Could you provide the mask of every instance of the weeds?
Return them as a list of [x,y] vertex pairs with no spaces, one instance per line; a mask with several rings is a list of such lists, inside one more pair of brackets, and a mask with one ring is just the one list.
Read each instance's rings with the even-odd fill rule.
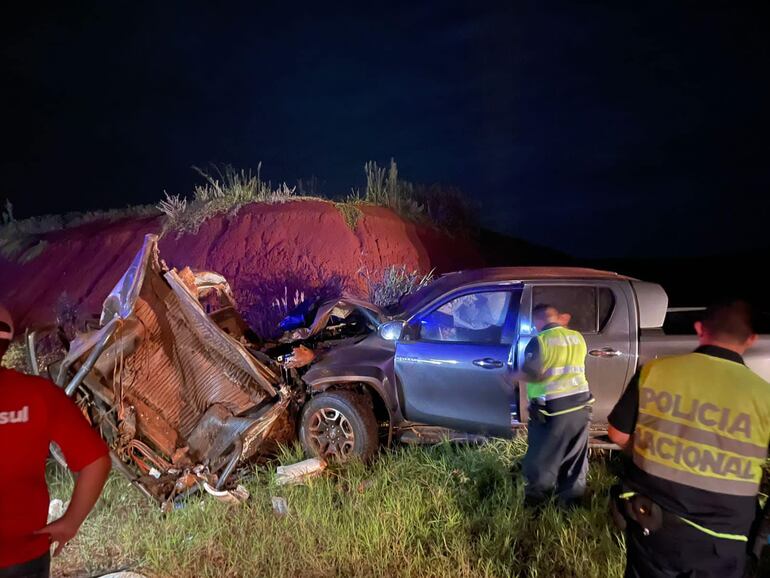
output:
[[405,218],[417,221],[424,220],[424,207],[420,204],[415,196],[415,188],[412,183],[399,179],[397,163],[392,158],[387,169],[378,166],[376,162],[370,161],[365,164],[364,169],[367,181],[363,202],[389,208]]
[[156,208],[167,217],[167,227],[174,230],[181,230],[184,226],[187,208],[187,199],[178,195],[170,195],[164,191],[165,199],[160,201]]
[[221,168],[214,166],[211,172],[193,167],[205,180],[204,184],[195,186],[192,200],[188,202],[186,198],[165,193],[166,198],[157,205],[157,209],[166,215],[167,219],[164,229],[181,233],[186,232],[195,233],[206,220],[220,214],[235,215],[242,206],[253,203],[263,203],[272,204],[286,202],[293,199],[296,187],[290,189],[284,182],[273,190],[270,183],[261,179],[261,163],[259,163],[256,174],[243,170],[238,171],[228,164]]
[[[191,199],[175,194],[164,192],[165,198],[154,206],[145,205],[112,210],[60,215],[46,215],[19,220],[14,217],[13,206],[7,201],[0,217],[0,256],[23,263],[31,261],[45,251],[48,241],[40,236],[52,232],[98,221],[112,222],[126,218],[139,218],[165,215],[164,231],[186,232],[195,233],[207,219],[221,214],[234,215],[245,205],[253,203],[277,204],[297,199],[311,199],[330,200],[317,196],[320,186],[317,177],[306,181],[299,180],[300,195],[295,194],[297,187],[288,187],[285,182],[275,188],[261,178],[261,162],[255,171],[237,170],[228,164],[222,167],[214,166],[208,171],[193,167],[205,181],[195,187]],[[474,220],[469,204],[458,190],[434,185],[427,187],[413,184],[400,178],[397,163],[392,159],[387,167],[379,167],[375,161],[368,161],[364,167],[366,186],[364,193],[353,192],[341,201],[333,201],[349,228],[355,231],[363,214],[361,208],[365,205],[383,206],[394,211],[404,218],[417,222],[431,223],[450,233],[462,232],[472,228]]]
[[[276,487],[271,470],[256,470],[246,484],[252,496],[242,507],[228,507],[209,498],[191,497],[184,508],[164,517],[124,481],[113,475],[97,508],[74,541],[54,563],[54,572],[95,573],[126,565],[152,576],[200,577],[227,576],[454,576],[465,577],[540,576],[621,577],[623,545],[612,529],[607,513],[607,491],[613,480],[602,462],[594,462],[589,475],[590,507],[566,513],[547,506],[538,516],[523,508],[523,483],[510,469],[519,462],[527,445],[523,439],[492,442],[480,447],[444,444],[431,448],[410,447],[384,452],[369,466],[358,463],[334,467],[305,486]],[[52,496],[67,499],[72,486],[70,476],[56,472],[51,472]],[[280,518],[272,513],[271,496],[285,497],[290,513]],[[298,449],[286,450],[280,461],[291,464],[302,456]]]
[[5,354],[0,361],[0,366],[3,367],[16,370],[23,373],[30,373],[26,343],[23,339],[17,339],[11,342]]
[[305,271],[288,271],[281,277],[264,278],[239,290],[238,300],[239,309],[244,312],[244,320],[259,338],[270,340],[279,337],[282,332],[278,325],[294,307],[302,302],[317,303],[337,298],[351,291],[350,279],[333,271],[321,271],[319,275],[320,283],[309,283]]
[[101,221],[108,222],[113,222],[125,219],[158,216],[158,210],[152,206],[144,205],[101,211],[93,211],[82,213],[73,212],[62,215],[44,215],[21,220],[15,219],[11,202],[7,200],[5,207],[0,218],[0,254],[4,259],[25,263],[33,260],[43,252],[48,244],[48,240],[40,239],[42,235],[56,231]]
[[305,197],[322,198],[322,188],[323,184],[314,174],[310,178],[306,179],[301,178],[297,180],[297,193],[301,196]]
[[437,185],[425,186],[420,185],[416,187],[413,194],[416,202],[423,208],[423,216],[429,222],[450,233],[465,233],[474,228],[476,219],[474,210],[466,195],[460,190],[456,188]]
[[288,287],[284,286],[284,293],[282,297],[275,298],[271,305],[279,312],[282,317],[286,316],[298,306],[305,301],[305,293],[296,288],[294,295],[290,299]]
[[15,221],[13,213],[13,206],[9,199],[6,199],[4,208],[0,216],[0,224],[7,225]]
[[342,216],[346,224],[350,230],[355,231],[359,221],[363,214],[357,202],[343,201],[345,202],[336,202],[335,206]]
[[409,271],[405,265],[392,265],[385,268],[375,278],[373,273],[368,268],[362,267],[358,273],[363,277],[368,293],[368,299],[377,306],[384,308],[397,304],[403,296],[407,295],[433,281],[434,269],[425,275],[415,270]]
[[370,161],[363,166],[366,179],[366,187],[363,195],[357,190],[352,190],[344,202],[344,206],[358,206],[366,204],[387,207],[408,220],[432,224],[450,233],[465,233],[473,228],[476,220],[473,209],[465,196],[459,189],[446,187],[436,184],[428,186],[414,184],[400,178],[396,161],[392,158],[387,168],[378,166],[376,162]]

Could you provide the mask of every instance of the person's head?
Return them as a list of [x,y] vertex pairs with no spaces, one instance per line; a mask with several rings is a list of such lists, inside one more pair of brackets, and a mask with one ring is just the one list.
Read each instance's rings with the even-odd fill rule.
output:
[[11,316],[7,309],[0,305],[0,360],[4,356],[13,337],[13,321]]
[[726,348],[742,354],[753,345],[757,337],[753,327],[753,313],[749,304],[740,300],[726,300],[708,307],[702,320],[695,322],[695,329],[701,345],[714,345]]
[[546,326],[550,324],[556,324],[567,327],[571,319],[571,315],[569,313],[561,312],[555,306],[548,304],[538,304],[533,309],[533,322],[537,331],[540,332]]

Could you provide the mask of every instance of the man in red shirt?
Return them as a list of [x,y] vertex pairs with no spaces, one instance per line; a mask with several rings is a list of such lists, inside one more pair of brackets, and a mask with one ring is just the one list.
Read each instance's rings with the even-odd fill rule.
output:
[[[56,386],[43,378],[24,375],[12,370],[0,368],[0,459],[3,463],[0,478],[0,578],[45,578],[49,576],[49,553],[51,544],[56,543],[55,555],[73,538],[98,499],[111,467],[108,449],[74,403]],[[49,501],[45,472],[50,442],[56,442],[65,455],[69,468],[78,473],[70,503],[64,516],[46,526]],[[13,336],[13,324],[9,312],[0,305],[0,360],[4,356]]]

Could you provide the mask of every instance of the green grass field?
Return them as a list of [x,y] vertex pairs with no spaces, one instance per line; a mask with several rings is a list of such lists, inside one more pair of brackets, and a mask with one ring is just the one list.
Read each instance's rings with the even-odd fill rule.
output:
[[[480,447],[444,445],[431,448],[403,448],[382,454],[372,465],[354,464],[330,469],[304,486],[276,487],[272,470],[258,470],[245,481],[252,497],[240,506],[227,506],[209,497],[189,499],[185,507],[165,516],[116,474],[111,478],[101,500],[77,538],[53,564],[54,576],[94,575],[124,566],[151,576],[198,577],[247,576],[445,576],[615,577],[623,574],[623,546],[607,515],[607,491],[614,479],[602,459],[591,461],[589,507],[565,513],[549,506],[538,515],[522,507],[523,485],[515,470],[527,445],[524,439],[492,442]],[[52,497],[67,498],[73,483],[68,473],[51,470]],[[290,512],[282,518],[272,513],[271,496],[284,496]],[[279,460],[289,464],[301,458],[295,449]]]

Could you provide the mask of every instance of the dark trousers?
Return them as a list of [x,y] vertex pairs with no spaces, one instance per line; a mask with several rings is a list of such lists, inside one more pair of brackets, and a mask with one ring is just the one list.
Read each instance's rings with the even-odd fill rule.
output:
[[50,555],[47,553],[40,557],[17,565],[0,568],[0,578],[48,578],[50,571]]
[[555,493],[560,503],[564,505],[570,505],[579,501],[585,492],[588,463],[588,427],[591,413],[587,408],[562,415],[540,419],[534,414],[535,408],[530,408],[531,416],[528,429],[528,448],[522,464],[522,469],[526,484],[525,489],[525,496],[527,505],[538,505],[547,499],[551,493]]
[[625,574],[626,578],[743,578],[746,561],[746,542],[714,538],[690,526],[678,525],[664,527],[648,536],[644,536],[636,523],[629,523],[626,533],[627,562]]

